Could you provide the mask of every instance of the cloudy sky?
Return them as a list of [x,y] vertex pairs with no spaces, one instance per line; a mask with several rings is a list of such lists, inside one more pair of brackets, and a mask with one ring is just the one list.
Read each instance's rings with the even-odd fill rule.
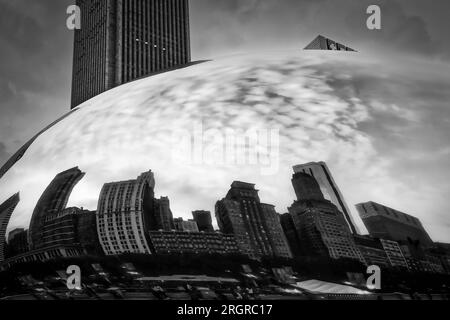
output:
[[[384,59],[385,68],[398,76],[388,86],[367,76],[367,72],[353,74],[359,81],[352,81],[351,89],[368,105],[372,106],[372,115],[377,121],[361,121],[359,129],[371,135],[373,147],[385,156],[385,161],[391,160],[390,173],[412,189],[421,190],[421,193],[403,189],[405,193],[428,202],[429,206],[416,209],[403,196],[402,201],[391,200],[390,204],[401,210],[411,210],[423,219],[428,216],[439,217],[440,225],[429,231],[438,239],[450,241],[445,235],[450,233],[448,216],[450,207],[446,202],[446,195],[450,193],[449,143],[450,135],[449,103],[450,99],[450,43],[448,39],[450,2],[446,0],[420,1],[414,0],[364,1],[307,0],[191,0],[191,32],[193,59],[213,58],[240,53],[273,50],[300,50],[318,34],[328,36],[366,54],[373,54]],[[0,163],[5,161],[36,132],[69,110],[73,33],[66,28],[66,9],[74,0],[0,0]],[[371,31],[366,28],[366,7],[371,4],[379,4],[382,11],[382,31]],[[350,99],[349,86],[345,79],[332,79],[329,84],[343,100]],[[402,57],[403,63],[399,65],[397,57]],[[380,70],[374,69],[378,80]],[[361,200],[350,195],[346,198]]]

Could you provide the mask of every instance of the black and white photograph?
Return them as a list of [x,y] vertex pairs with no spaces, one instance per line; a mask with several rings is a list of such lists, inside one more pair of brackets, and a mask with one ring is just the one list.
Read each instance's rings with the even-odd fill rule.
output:
[[312,300],[322,300],[325,309],[330,300],[372,300],[449,301],[450,293],[450,2],[446,0],[0,0],[0,310],[3,303],[50,300],[55,304],[77,300],[139,300],[155,307],[171,301],[171,316],[206,318],[223,315],[257,319],[281,311],[280,300],[297,309]]

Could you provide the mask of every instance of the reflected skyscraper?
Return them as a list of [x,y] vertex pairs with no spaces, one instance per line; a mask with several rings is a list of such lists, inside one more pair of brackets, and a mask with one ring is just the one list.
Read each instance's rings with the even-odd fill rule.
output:
[[6,257],[7,258],[13,257],[26,252],[29,250],[28,239],[28,231],[23,228],[17,228],[9,232],[8,237],[8,248],[7,252]]
[[192,212],[193,217],[197,224],[200,231],[211,232],[215,231],[214,230],[212,223],[211,211],[197,210]]
[[325,162],[311,162],[305,164],[297,165],[293,167],[295,173],[302,172],[310,175],[315,178],[319,185],[322,193],[325,198],[333,203],[343,215],[350,230],[354,234],[358,234],[359,232],[349,209],[340,190],[337,185],[328,167]]
[[298,199],[288,208],[299,239],[299,245],[307,255],[327,256],[334,259],[347,258],[358,260],[365,263],[364,258],[355,243],[352,235],[342,214],[332,202],[324,198],[319,184],[313,176],[303,172],[296,172],[291,179]]
[[114,255],[124,253],[135,253],[152,254],[148,236],[149,231],[154,231],[158,230],[171,231],[173,228],[173,219],[168,197],[161,197],[161,199],[155,199],[154,191],[155,183],[153,171],[149,171],[141,174],[137,179],[107,183],[102,188],[98,202],[97,215],[97,229],[100,242],[103,250],[106,255]]
[[370,234],[375,237],[399,242],[406,255],[425,260],[424,248],[429,248],[433,246],[433,242],[418,218],[372,201],[368,202],[355,205],[358,211],[362,220]]
[[253,258],[260,258],[264,256],[268,256],[289,258],[292,257],[289,247],[280,223],[280,217],[273,205],[261,203],[255,185],[243,182],[236,181],[232,183],[231,188],[225,198],[217,202],[216,207],[216,217],[221,231],[225,233],[234,234],[239,245],[241,252]]
[[0,205],[0,263],[5,259],[5,244],[6,246],[5,239],[6,229],[7,229],[10,218],[13,212],[20,200],[19,192],[8,199]]
[[46,242],[43,236],[44,228],[47,220],[51,217],[60,213],[65,209],[72,191],[76,184],[84,177],[85,173],[81,171],[78,167],[75,167],[60,173],[54,178],[41,196],[33,212],[31,219],[29,230],[29,245],[32,250],[41,248],[45,246]]
[[153,207],[148,209],[151,213],[148,217],[149,221],[148,225],[148,229],[155,231],[159,230],[170,231],[174,229],[174,223],[173,216],[172,212],[170,208],[170,201],[168,197],[161,197],[161,198],[153,200]]

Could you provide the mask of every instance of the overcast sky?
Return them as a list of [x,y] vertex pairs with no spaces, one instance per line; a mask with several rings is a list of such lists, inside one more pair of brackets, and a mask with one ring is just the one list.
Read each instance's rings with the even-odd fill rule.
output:
[[[378,146],[379,150],[398,156],[403,153],[405,158],[404,166],[398,168],[398,174],[414,183],[439,184],[444,192],[448,191],[450,170],[448,161],[450,149],[442,143],[450,140],[449,97],[449,85],[444,75],[450,71],[450,44],[448,40],[450,1],[446,0],[421,1],[413,0],[367,1],[362,0],[191,0],[191,37],[193,60],[212,58],[250,51],[296,49],[300,50],[320,33],[345,44],[361,52],[378,52],[384,56],[403,54],[406,59],[428,63],[427,76],[421,76],[417,70],[418,80],[408,93],[412,106],[420,96],[421,105],[415,105],[415,110],[433,105],[432,111],[426,113],[427,121],[425,126],[421,121],[420,136],[414,133],[418,126],[414,114],[402,114],[402,121],[409,121],[396,136],[415,138],[402,139],[401,149],[395,139]],[[0,163],[5,162],[20,146],[41,129],[69,110],[72,60],[73,33],[66,28],[66,9],[75,0],[0,0]],[[366,7],[371,4],[378,4],[382,11],[382,31],[371,31],[366,28]],[[368,82],[361,82],[355,90],[360,90],[368,100],[375,95],[382,100],[383,86],[372,88]],[[380,121],[364,129],[384,135],[384,125],[396,120],[391,117],[387,118],[380,117]],[[420,87],[421,80],[425,84],[431,75],[433,86]],[[427,172],[427,177],[414,175],[413,172]],[[406,78],[405,83],[399,84],[399,88],[407,88]],[[422,146],[422,153],[417,152],[417,146]]]

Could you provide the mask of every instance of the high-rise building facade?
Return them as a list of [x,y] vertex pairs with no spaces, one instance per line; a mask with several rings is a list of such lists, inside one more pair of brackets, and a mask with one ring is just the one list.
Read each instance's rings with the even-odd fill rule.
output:
[[182,219],[184,218],[175,218],[174,220],[175,230],[185,232],[199,232],[199,229],[197,224],[194,220],[190,220],[186,221]]
[[58,213],[45,216],[40,233],[42,238],[39,248],[45,248],[71,246],[80,246],[81,250],[82,251],[88,254],[102,254],[103,252],[100,247],[96,229],[96,218],[95,211],[84,210],[83,208],[72,207],[64,209]]
[[231,188],[225,198],[217,202],[216,207],[216,216],[221,232],[235,235],[243,253],[253,258],[259,258],[265,256],[290,258],[292,256],[280,223],[279,216],[272,205],[265,204],[261,203],[255,185],[243,182],[236,181],[232,183]]
[[407,261],[398,243],[395,241],[384,239],[380,239],[380,241],[391,265],[393,267],[409,268]]
[[18,204],[20,200],[19,192],[8,199],[0,205],[0,262],[4,261],[5,258],[6,240],[5,236],[9,221],[14,210]]
[[72,108],[89,99],[105,91],[122,84],[153,73],[184,65],[190,62],[189,0],[77,0],[76,4],[81,8],[81,29],[75,31],[73,62],[72,101]]
[[8,233],[8,246],[7,254],[6,254],[8,258],[14,257],[21,254],[25,253],[29,251],[28,238],[28,231],[23,228],[17,228]]
[[298,198],[288,210],[292,217],[295,228],[300,239],[300,245],[307,255],[313,255],[326,256],[334,259],[347,258],[360,261],[365,264],[364,258],[355,243],[352,235],[342,214],[332,202],[323,197],[319,184],[314,177],[306,173],[298,172],[293,175],[292,182]]
[[125,181],[106,183],[103,187],[100,194],[97,210],[97,229],[100,242],[103,250],[106,255],[114,255],[124,253],[151,253],[146,234],[149,231],[150,219],[154,209],[154,191],[155,181],[153,173],[150,171],[140,175],[137,179]]
[[57,245],[70,245],[77,242],[77,232],[76,227],[78,216],[81,210],[75,207],[66,208],[54,214],[50,214],[44,217],[44,221],[40,231],[41,240],[39,248],[45,248]]
[[304,253],[302,250],[300,238],[297,231],[291,214],[287,213],[285,213],[280,216],[280,222],[287,240],[293,257],[295,257],[303,255]]
[[433,242],[421,223],[419,219],[410,215],[377,203],[370,201],[372,202],[361,203],[356,205],[359,214],[370,234],[374,237],[396,241],[408,246],[413,256],[422,255],[423,248],[433,247]]
[[433,255],[439,259],[441,265],[445,272],[445,273],[450,274],[450,244],[435,242],[434,247],[429,249],[429,253]]
[[304,164],[300,165],[297,165],[293,167],[295,173],[300,172],[308,174],[315,178],[319,185],[322,193],[325,198],[333,203],[343,215],[348,227],[353,234],[358,234],[359,232],[349,209],[340,190],[337,185],[328,167],[325,162],[312,162]]
[[381,242],[380,239],[373,238],[369,236],[365,235],[354,235],[354,239],[356,244],[359,249],[365,260],[367,265],[376,265],[382,267],[390,267],[390,262]]
[[103,251],[100,244],[99,239],[97,232],[96,219],[96,211],[84,210],[82,208],[80,213],[77,217],[76,226],[76,231],[77,241],[85,253],[92,255],[102,255]]
[[152,214],[148,217],[149,221],[148,225],[148,229],[158,231],[158,230],[169,231],[173,230],[175,228],[173,219],[173,215],[170,206],[170,201],[168,197],[162,197],[159,199],[154,199],[153,205],[153,209],[149,208],[151,210]]
[[214,228],[212,222],[212,220],[211,211],[197,210],[192,212],[193,217],[197,224],[199,231],[209,232],[213,232]]
[[66,207],[68,200],[75,185],[82,179],[85,174],[77,167],[75,167],[58,174],[52,181],[41,196],[33,212],[29,229],[29,241],[30,249],[33,250],[42,248],[46,246],[46,239],[42,234],[46,220],[49,217],[56,215],[63,211]]

